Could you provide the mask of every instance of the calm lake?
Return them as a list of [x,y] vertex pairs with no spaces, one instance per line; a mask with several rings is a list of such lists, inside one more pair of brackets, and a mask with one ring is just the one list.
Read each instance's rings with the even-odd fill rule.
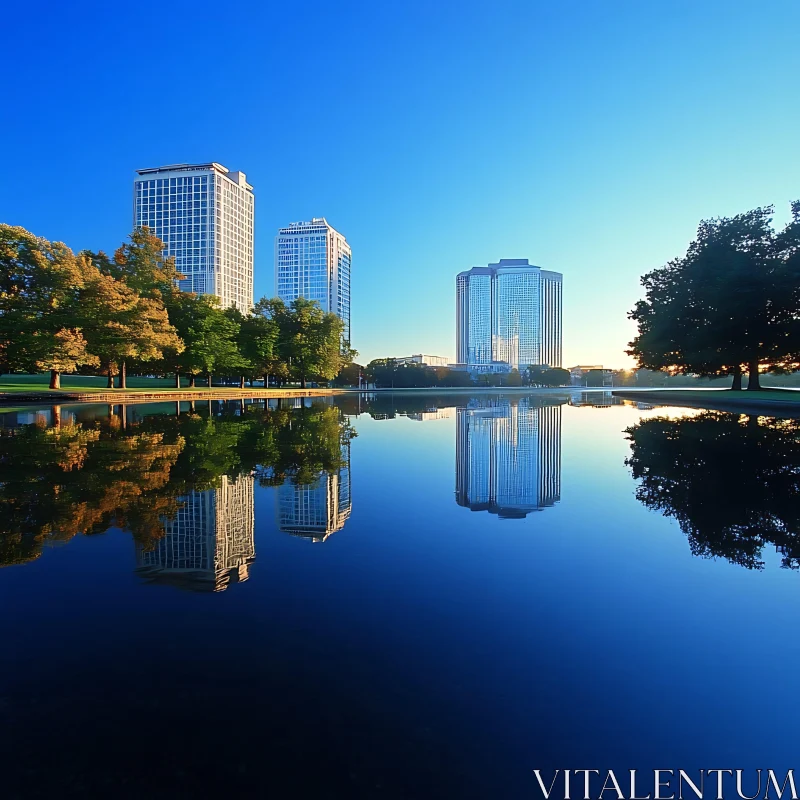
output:
[[800,573],[800,423],[623,403],[604,392],[525,395],[349,395],[323,401],[234,401],[0,409],[0,750],[3,797],[126,797],[435,798],[541,798],[533,769],[685,769],[798,767]]

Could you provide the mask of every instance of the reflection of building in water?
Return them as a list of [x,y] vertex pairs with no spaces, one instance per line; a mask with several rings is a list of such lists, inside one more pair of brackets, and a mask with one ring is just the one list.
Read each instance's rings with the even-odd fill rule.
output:
[[585,406],[590,406],[596,408],[604,408],[616,405],[625,405],[624,399],[613,395],[611,391],[582,391],[584,392],[574,393],[570,398],[569,405],[578,407]]
[[277,509],[278,526],[281,531],[294,535],[310,539],[316,542],[323,541],[333,533],[342,529],[350,515],[351,509],[350,444],[342,444],[341,455],[343,464],[340,469],[331,473],[322,470],[313,484],[294,484],[288,479],[278,488]]
[[561,406],[536,406],[524,398],[517,401],[500,400],[491,405],[482,401],[471,401],[467,408],[457,408],[456,479],[456,499],[459,505],[478,511],[486,510],[503,518],[521,518],[532,512],[551,505],[560,500],[560,474]]
[[455,414],[456,410],[454,407],[431,408],[421,412],[411,412],[407,414],[407,418],[417,421],[427,421],[452,418]]
[[231,583],[245,581],[249,576],[249,568],[255,559],[254,538],[254,476],[244,475],[234,479],[223,476],[220,488],[203,491],[193,491],[181,499],[182,506],[173,520],[166,522],[164,537],[158,540],[152,550],[137,549],[137,572],[150,582],[172,584],[195,591],[223,591]]

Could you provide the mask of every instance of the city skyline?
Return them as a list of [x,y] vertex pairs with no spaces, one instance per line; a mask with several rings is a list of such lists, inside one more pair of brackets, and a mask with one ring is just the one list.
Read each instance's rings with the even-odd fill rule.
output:
[[[54,6],[44,16],[21,4],[9,10],[9,29],[36,29],[69,44],[64,53],[44,50],[31,60],[23,38],[11,38],[4,52],[20,95],[31,99],[24,123],[4,127],[5,164],[0,181],[0,218],[72,248],[113,251],[129,232],[131,177],[140,166],[214,160],[243,169],[259,193],[256,225],[255,298],[274,295],[272,239],[285,222],[324,214],[357,252],[358,278],[353,290],[353,344],[364,361],[387,355],[427,352],[453,357],[452,275],[471,264],[491,262],[501,254],[521,254],[569,276],[564,315],[564,363],[631,364],[624,351],[636,328],[626,315],[643,293],[638,278],[684,252],[700,221],[774,203],[781,224],[800,190],[800,165],[790,158],[800,110],[786,100],[785,79],[800,68],[793,32],[800,22],[799,5],[779,0],[766,15],[754,6],[713,0],[661,7],[624,1],[611,7],[584,1],[568,8],[539,3],[462,4],[458,11],[411,2],[400,7],[336,8],[311,2],[304,26],[290,27],[277,7],[232,8],[229,23],[241,37],[241,46],[202,80],[183,83],[181,109],[207,108],[209,87],[223,87],[226,102],[179,125],[174,94],[155,91],[147,100],[146,115],[164,124],[115,126],[114,135],[89,119],[115,119],[122,99],[139,97],[142,86],[172,83],[196,56],[193,41],[172,36],[168,48],[141,36],[121,8],[109,8],[89,19]],[[326,125],[293,125],[294,93],[315,86],[333,121]],[[139,10],[170,31],[186,24],[186,10],[145,4]],[[98,40],[117,43],[99,67],[80,51],[88,28]],[[739,100],[746,95],[758,97],[759,115],[742,115]],[[54,179],[54,167],[69,162],[68,177]],[[201,2],[188,17],[202,19],[207,7]],[[53,109],[59,109],[58,136],[53,135]],[[475,52],[493,52],[492,59],[475,59]],[[765,136],[770,147],[753,146]]]
[[134,183],[134,227],[147,227],[165,243],[165,252],[174,258],[177,270],[184,276],[178,283],[180,290],[217,296],[223,308],[235,306],[243,313],[249,313],[254,303],[254,192],[243,171],[232,172],[217,162],[198,164],[179,164],[138,170]]

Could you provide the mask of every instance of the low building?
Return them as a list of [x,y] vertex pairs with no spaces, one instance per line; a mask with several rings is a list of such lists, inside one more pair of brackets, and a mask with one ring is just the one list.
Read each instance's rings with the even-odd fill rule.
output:
[[458,363],[453,363],[446,365],[452,370],[469,372],[472,377],[484,374],[506,374],[510,372],[512,368],[510,364],[506,362],[498,362],[493,362],[476,364]]
[[438,367],[446,367],[449,363],[449,359],[445,357],[421,354],[411,355],[412,356],[401,357],[394,359],[396,364],[400,366],[408,364],[417,364]]

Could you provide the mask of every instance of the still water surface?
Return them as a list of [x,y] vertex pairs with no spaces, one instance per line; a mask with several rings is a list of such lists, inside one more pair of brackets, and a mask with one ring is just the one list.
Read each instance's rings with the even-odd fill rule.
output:
[[311,401],[81,406],[0,412],[0,753],[5,797],[197,797],[222,792],[229,796],[344,798],[540,798],[532,769],[797,768],[798,670],[800,483],[799,423],[621,404],[607,393],[537,394],[529,396],[402,395]]

